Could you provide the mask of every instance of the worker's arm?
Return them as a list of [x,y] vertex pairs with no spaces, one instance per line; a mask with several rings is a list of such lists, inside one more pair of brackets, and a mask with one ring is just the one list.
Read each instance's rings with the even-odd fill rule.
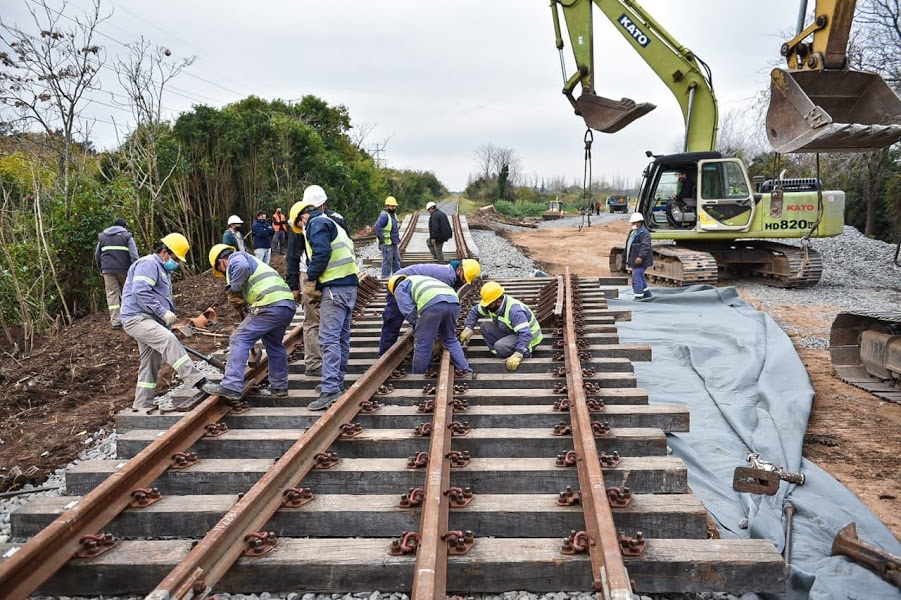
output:
[[464,328],[474,329],[479,320],[482,316],[480,305],[476,304],[478,305],[473,306],[468,315],[464,324]]
[[307,272],[307,280],[316,281],[326,269],[330,258],[331,250],[331,243],[337,235],[336,225],[327,218],[315,217],[308,220],[305,230],[313,254],[309,258],[309,264]]
[[528,314],[519,306],[513,305],[510,310],[510,321],[517,338],[516,352],[520,352],[524,355],[529,352],[529,345],[531,341],[531,334]]
[[288,284],[291,291],[295,291],[300,289],[299,281],[300,265],[300,261],[304,259],[305,242],[303,234],[297,234],[292,231],[288,233],[288,239],[286,255],[286,272],[285,279]]
[[156,260],[144,260],[135,266],[132,276],[132,297],[144,313],[155,315],[160,321],[164,321],[165,314],[171,310],[170,303],[162,303],[160,294],[154,291],[158,277],[163,276]]
[[430,240],[438,241],[441,237],[440,228],[441,228],[439,220],[437,216],[437,211],[430,216],[429,225],[429,236]]
[[386,212],[382,212],[376,222],[374,226],[374,232],[376,236],[378,244],[382,245],[383,241],[383,227],[387,225],[388,221],[388,216]]
[[416,305],[409,293],[410,285],[403,286],[403,281],[395,291],[395,299],[397,303],[399,311],[403,314],[407,321],[415,328],[416,322],[418,317],[418,313]]
[[100,263],[101,256],[101,242],[98,240],[95,250],[94,260],[96,265],[100,268],[101,262]]
[[128,245],[130,258],[132,263],[138,260],[139,256],[138,250],[133,236],[130,235],[128,239]]
[[242,288],[245,283],[251,274],[251,267],[245,255],[241,254],[234,254],[229,257],[227,270],[230,283],[226,285],[226,291],[233,293],[241,293]]

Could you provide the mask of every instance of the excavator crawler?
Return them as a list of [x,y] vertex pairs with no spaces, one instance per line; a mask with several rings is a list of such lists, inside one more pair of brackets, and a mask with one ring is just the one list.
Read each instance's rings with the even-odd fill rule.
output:
[[839,313],[832,325],[830,335],[830,355],[835,372],[843,381],[870,392],[883,399],[901,404],[901,312],[850,311]]

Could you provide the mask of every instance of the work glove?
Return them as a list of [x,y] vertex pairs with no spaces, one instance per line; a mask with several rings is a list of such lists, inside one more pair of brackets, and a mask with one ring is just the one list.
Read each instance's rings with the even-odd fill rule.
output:
[[228,292],[227,295],[228,302],[235,307],[241,309],[244,307],[245,302],[243,297],[240,293],[232,292]]
[[635,265],[638,266],[642,265],[643,263],[643,259],[640,257],[636,257],[635,261]]
[[467,346],[474,333],[474,330],[468,327],[465,327],[460,334],[459,339],[462,346]]
[[292,292],[295,302],[301,302],[301,291],[299,290],[293,290]]
[[166,325],[170,326],[176,322],[177,318],[174,312],[170,311],[166,311],[164,315],[163,314],[163,319]]
[[305,295],[311,300],[315,300],[321,297],[321,292],[316,289],[316,281],[306,281],[303,285],[303,295]]
[[439,355],[442,353],[443,349],[443,344],[441,340],[436,340],[433,345],[432,352],[433,355],[437,354]]
[[518,368],[524,356],[523,353],[518,352],[514,352],[511,356],[506,359],[505,364],[507,370],[512,371],[516,371]]

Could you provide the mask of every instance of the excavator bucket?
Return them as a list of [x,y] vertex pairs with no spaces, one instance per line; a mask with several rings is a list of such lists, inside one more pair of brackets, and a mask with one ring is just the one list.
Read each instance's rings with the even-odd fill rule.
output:
[[617,101],[598,96],[588,91],[584,91],[577,100],[578,110],[588,126],[592,129],[606,133],[615,133],[633,121],[643,116],[657,107],[648,103],[636,104],[633,100],[626,98]]
[[771,97],[766,120],[767,135],[773,148],[780,153],[872,152],[901,140],[901,100],[878,74],[855,71],[833,71],[827,70],[793,71],[775,68],[771,73]]

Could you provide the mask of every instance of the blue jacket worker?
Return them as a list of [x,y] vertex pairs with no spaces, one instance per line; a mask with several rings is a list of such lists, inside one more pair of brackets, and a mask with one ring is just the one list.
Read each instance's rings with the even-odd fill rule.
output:
[[441,341],[448,350],[457,370],[472,372],[456,333],[456,324],[460,309],[458,296],[451,286],[431,277],[419,275],[395,275],[389,280],[388,289],[394,296],[400,311],[414,328],[414,351],[412,369],[412,374],[424,374],[428,369],[435,341]]
[[[471,259],[451,261],[449,265],[442,265],[426,263],[412,265],[399,270],[396,274],[409,276],[414,275],[419,275],[431,277],[457,290],[465,284],[471,284],[481,273],[481,266],[478,261]],[[386,297],[386,305],[383,315],[383,321],[378,356],[383,355],[398,339],[405,315],[400,312],[394,295],[389,291]]]
[[482,336],[491,353],[505,360],[505,365],[508,371],[516,371],[524,357],[530,357],[543,338],[541,329],[531,309],[520,301],[506,294],[504,288],[496,281],[489,281],[483,285],[480,291],[481,297],[480,303],[472,308],[465,322],[463,330],[460,335],[460,341],[466,345],[472,337],[476,324],[482,317],[492,319],[480,325]]
[[653,254],[650,234],[644,223],[644,216],[640,213],[633,213],[630,218],[631,230],[627,238],[625,253],[627,265],[632,269],[632,287],[634,299],[639,300],[652,297],[645,278],[646,269],[653,265]]
[[308,405],[310,410],[326,410],[344,394],[350,347],[350,323],[356,301],[359,269],[356,263],[353,243],[342,226],[327,215],[327,197],[322,187],[314,185],[305,189],[304,198],[297,210],[303,227],[306,253],[309,258],[307,277],[302,289],[302,294],[314,298],[321,297],[320,304],[319,345],[322,358],[322,379],[319,398]]
[[275,231],[272,225],[267,221],[266,211],[257,211],[252,227],[253,244],[255,257],[260,261],[268,265],[271,258],[271,246]]
[[140,360],[133,409],[151,408],[158,404],[161,411],[174,410],[172,399],[157,403],[155,397],[158,373],[163,363],[169,364],[187,386],[201,387],[207,382],[169,327],[177,320],[172,294],[171,274],[185,260],[190,247],[187,239],[179,233],[170,233],[161,239],[154,253],[138,259],[129,269],[123,290],[121,314],[123,330],[138,342]]
[[98,236],[98,242],[95,249],[95,262],[100,268],[103,277],[111,325],[112,329],[122,329],[120,313],[121,305],[121,297],[128,271],[132,263],[138,260],[139,254],[132,234],[128,231],[126,221],[121,218],[116,218],[113,225],[103,230]]
[[381,277],[385,278],[399,271],[401,267],[400,251],[399,249],[400,241],[398,220],[395,215],[398,204],[394,197],[390,196],[385,199],[384,209],[378,218],[374,226],[374,231],[382,256]]
[[215,277],[225,277],[229,302],[241,308],[246,315],[230,337],[229,357],[221,384],[209,383],[204,386],[204,392],[231,400],[241,400],[245,381],[244,376],[250,352],[257,341],[261,340],[267,353],[269,369],[269,393],[276,397],[286,397],[288,393],[288,373],[287,354],[283,342],[284,335],[296,312],[297,307],[292,293],[287,284],[275,270],[246,252],[236,251],[233,247],[218,243],[209,251],[209,260]]

